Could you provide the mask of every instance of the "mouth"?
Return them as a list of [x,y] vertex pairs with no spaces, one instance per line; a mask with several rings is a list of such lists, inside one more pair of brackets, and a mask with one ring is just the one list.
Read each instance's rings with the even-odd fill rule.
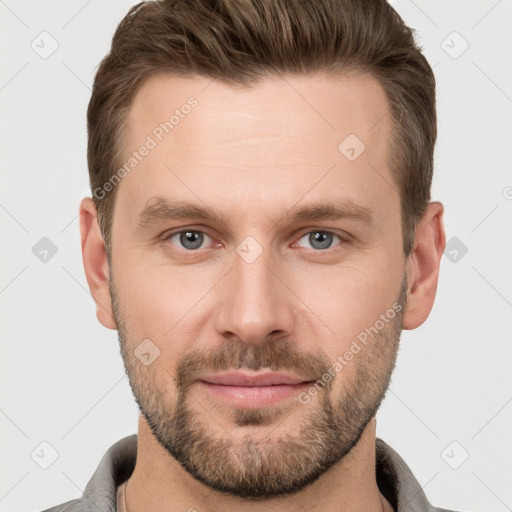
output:
[[209,394],[238,407],[247,408],[258,408],[273,405],[283,400],[295,397],[314,382],[295,375],[283,373],[269,373],[250,374],[238,371],[213,374],[202,376],[198,383]]

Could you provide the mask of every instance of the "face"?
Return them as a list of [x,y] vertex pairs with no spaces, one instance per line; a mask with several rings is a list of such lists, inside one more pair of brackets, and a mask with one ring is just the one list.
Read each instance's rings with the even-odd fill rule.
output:
[[[265,80],[253,88],[235,88],[202,78],[160,76],[150,79],[137,94],[127,119],[126,162],[137,151],[137,161],[118,186],[112,229],[110,292],[125,365],[137,403],[156,439],[193,477],[214,489],[251,500],[297,491],[313,481],[352,450],[375,413],[388,386],[398,347],[406,296],[399,195],[387,163],[390,126],[386,96],[378,82],[369,76],[309,75]],[[233,388],[205,382],[213,375],[237,370],[249,376],[273,371],[297,378],[297,384],[276,386],[273,392]],[[171,128],[164,124],[175,113]]]

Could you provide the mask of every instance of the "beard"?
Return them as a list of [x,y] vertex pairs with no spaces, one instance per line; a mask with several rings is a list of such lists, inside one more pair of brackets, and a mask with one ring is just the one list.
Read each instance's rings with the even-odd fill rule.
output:
[[[146,366],[133,354],[138,341],[130,338],[119,302],[111,273],[110,290],[123,361],[133,394],[140,411],[160,445],[193,477],[213,490],[247,500],[262,500],[270,497],[298,492],[344,458],[359,441],[366,427],[378,410],[388,388],[396,361],[406,300],[406,279],[396,302],[402,306],[384,327],[371,337],[349,363],[351,371],[346,378],[343,367],[336,377],[325,383],[322,377],[334,364],[322,353],[298,353],[295,344],[285,339],[269,338],[260,344],[250,345],[241,342],[227,342],[211,350],[191,351],[178,360],[174,376],[160,366],[161,376],[156,375],[157,364]],[[291,404],[248,409],[233,406],[227,409],[231,430],[225,429],[214,416],[220,410],[226,418],[226,408],[194,395],[194,384],[206,372],[239,369],[260,370],[264,368],[311,376],[311,381],[323,382],[323,388],[306,405],[295,401]],[[297,412],[302,407],[300,424],[287,429],[279,428],[289,415]],[[333,384],[340,380],[344,386],[333,394]],[[233,435],[234,429],[247,431],[242,435]]]

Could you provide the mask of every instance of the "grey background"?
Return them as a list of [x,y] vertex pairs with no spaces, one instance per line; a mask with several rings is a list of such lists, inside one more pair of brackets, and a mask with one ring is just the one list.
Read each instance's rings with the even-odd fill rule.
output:
[[[79,496],[107,448],[121,437],[137,432],[137,411],[123,368],[115,332],[99,325],[83,271],[79,237],[78,206],[81,198],[89,194],[86,161],[86,132],[85,115],[95,68],[108,49],[116,25],[135,1],[0,1],[2,67],[0,75],[1,184],[0,191],[1,255],[0,278],[1,335],[0,382],[0,425],[1,431],[0,510],[23,512],[40,510]],[[428,321],[416,331],[404,331],[397,368],[390,389],[378,417],[378,435],[396,449],[409,464],[433,504],[458,510],[491,511],[512,510],[512,403],[511,362],[512,273],[509,268],[512,242],[512,143],[512,0],[453,1],[397,0],[391,3],[414,29],[437,76],[439,128],[433,198],[443,202],[449,250],[443,260],[436,304]]]

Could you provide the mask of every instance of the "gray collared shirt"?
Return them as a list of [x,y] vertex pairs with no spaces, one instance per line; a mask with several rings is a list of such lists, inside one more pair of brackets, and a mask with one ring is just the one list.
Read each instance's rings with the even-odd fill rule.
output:
[[[135,465],[137,446],[137,435],[133,434],[118,441],[108,449],[86,487],[82,497],[48,509],[43,512],[117,512],[117,487],[129,478],[134,469]],[[446,509],[436,508],[429,503],[422,488],[403,459],[388,445],[383,440],[376,438],[376,468],[377,482],[380,490],[393,507],[396,512],[453,512]]]

